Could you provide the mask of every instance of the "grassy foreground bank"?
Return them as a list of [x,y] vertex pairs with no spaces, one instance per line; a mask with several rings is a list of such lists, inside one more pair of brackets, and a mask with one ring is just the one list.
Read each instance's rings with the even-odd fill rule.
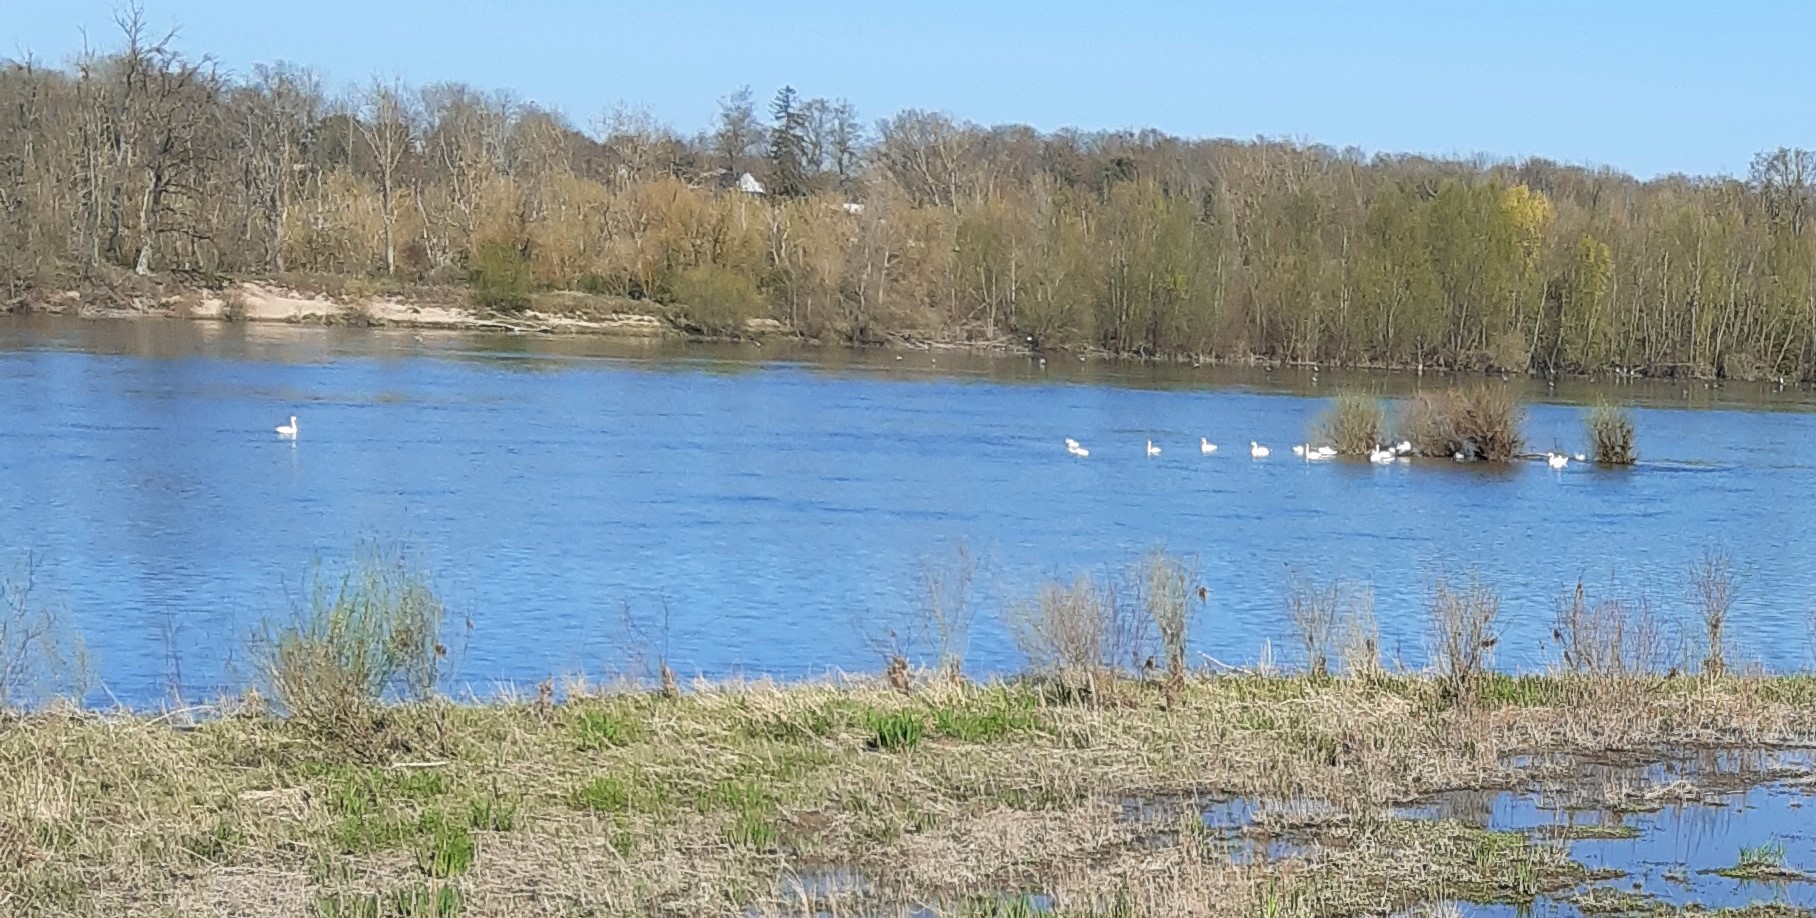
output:
[[[189,727],[168,717],[47,711],[0,722],[0,914],[41,915],[1005,915],[1029,913],[1020,896],[1041,894],[1060,915],[1375,915],[1438,899],[1518,902],[1587,878],[1559,847],[1449,822],[1393,818],[1390,807],[1437,791],[1511,786],[1513,755],[1549,752],[1608,760],[1646,749],[1816,744],[1816,677],[1485,677],[1460,696],[1454,682],[1420,676],[1228,676],[1099,683],[1090,694],[1032,680],[980,686],[930,677],[902,692],[881,683],[697,685],[690,691],[589,693],[472,705],[431,702],[385,708],[357,748],[336,743],[333,733],[247,705]],[[1318,845],[1317,855],[1238,860],[1196,815],[1202,803],[1230,797],[1320,802],[1277,821],[1276,829]]]

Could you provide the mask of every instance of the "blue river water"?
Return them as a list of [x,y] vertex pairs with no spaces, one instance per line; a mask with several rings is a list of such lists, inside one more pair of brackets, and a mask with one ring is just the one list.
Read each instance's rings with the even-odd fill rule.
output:
[[[1348,579],[1369,586],[1388,662],[1420,667],[1427,659],[1425,599],[1434,576],[1477,573],[1504,598],[1497,666],[1528,671],[1552,665],[1553,603],[1578,579],[1646,603],[1689,660],[1699,655],[1685,566],[1709,547],[1731,552],[1743,577],[1730,626],[1730,660],[1778,670],[1810,666],[1816,570],[1816,414],[1808,394],[1740,384],[1558,385],[1516,379],[1534,449],[1586,450],[1583,405],[1599,398],[1634,404],[1642,463],[1629,471],[1423,462],[1390,465],[1300,462],[1288,451],[1340,387],[1400,397],[1446,378],[1242,370],[892,352],[798,351],[577,339],[151,321],[0,319],[0,573],[17,578],[30,559],[34,599],[56,609],[84,641],[102,699],[155,704],[175,681],[190,695],[234,687],[251,677],[247,644],[264,620],[291,612],[318,566],[336,571],[363,540],[399,545],[429,573],[452,610],[455,681],[479,693],[559,675],[619,672],[639,649],[664,653],[682,675],[799,677],[879,667],[871,636],[909,614],[922,561],[944,562],[961,539],[981,558],[967,666],[978,675],[1023,665],[998,615],[1049,578],[1106,572],[1156,544],[1195,555],[1210,598],[1192,636],[1197,650],[1232,665],[1299,660],[1285,607],[1290,575]],[[271,432],[294,413],[302,430],[294,444]],[[1250,439],[1274,447],[1265,462],[1248,457]],[[1087,460],[1066,455],[1068,435],[1092,450]],[[1201,456],[1201,435],[1222,448]]]

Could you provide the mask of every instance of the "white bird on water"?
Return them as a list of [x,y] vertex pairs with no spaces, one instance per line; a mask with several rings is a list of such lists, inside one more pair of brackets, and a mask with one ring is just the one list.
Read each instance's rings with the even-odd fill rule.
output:
[[1396,460],[1396,454],[1394,450],[1387,448],[1375,448],[1370,450],[1368,457],[1372,464],[1389,464]]
[[1413,449],[1413,445],[1407,440],[1403,440],[1394,446],[1393,450],[1396,455],[1409,455]]
[[1208,438],[1201,437],[1201,454],[1208,455],[1215,453],[1218,447],[1214,444],[1208,441]]
[[1584,453],[1579,452],[1572,457],[1574,461],[1579,462],[1586,462],[1586,457]]
[[1295,456],[1306,456],[1310,450],[1309,445],[1303,444],[1292,446],[1292,451]]
[[1085,448],[1075,439],[1069,437],[1065,439],[1067,452],[1074,457],[1085,458],[1089,456],[1089,450]]
[[1316,449],[1316,454],[1315,458],[1324,459],[1334,458],[1337,454],[1337,450],[1333,447],[1329,446],[1321,446]]
[[1565,468],[1570,460],[1569,456],[1559,453],[1548,453],[1547,458],[1548,466],[1553,469],[1557,470],[1561,470]]
[[296,416],[292,415],[289,419],[289,424],[276,427],[275,431],[279,438],[289,440],[296,440],[299,428]]
[[1149,439],[1146,444],[1146,455],[1150,457],[1158,456],[1161,452],[1161,448],[1155,445]]
[[1250,453],[1252,458],[1265,458],[1269,456],[1271,451],[1268,447],[1262,446],[1255,441],[1251,441],[1251,446]]

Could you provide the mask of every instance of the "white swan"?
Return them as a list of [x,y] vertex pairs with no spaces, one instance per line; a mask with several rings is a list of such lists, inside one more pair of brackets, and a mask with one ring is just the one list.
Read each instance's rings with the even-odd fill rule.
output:
[[1148,440],[1146,446],[1146,455],[1150,457],[1158,456],[1161,453],[1161,449],[1157,446],[1153,444],[1151,440]]
[[1329,446],[1321,446],[1316,449],[1316,458],[1325,459],[1333,458],[1338,454],[1336,448]]
[[1392,449],[1382,448],[1376,448],[1369,451],[1368,457],[1371,463],[1380,464],[1387,464],[1392,462],[1396,459],[1396,454]]
[[1086,458],[1090,455],[1089,450],[1075,443],[1067,446],[1068,453],[1075,457],[1082,458]]
[[1292,445],[1292,451],[1295,456],[1303,456],[1307,455],[1308,449],[1308,445]]
[[1208,455],[1215,453],[1218,447],[1214,444],[1208,441],[1208,438],[1201,437],[1201,454]]
[[279,426],[274,429],[279,438],[284,439],[293,440],[297,438],[299,429],[297,417],[292,414],[287,425]]
[[1269,456],[1271,451],[1268,447],[1262,446],[1252,440],[1250,452],[1252,458],[1265,458]]
[[1064,441],[1069,451],[1075,449],[1080,446],[1079,442],[1073,438],[1067,437]]
[[1409,455],[1413,449],[1413,445],[1407,440],[1403,440],[1394,446],[1393,451],[1398,455]]
[[1574,461],[1579,462],[1583,462],[1587,461],[1585,454],[1579,452],[1572,457]]
[[1562,454],[1547,453],[1547,458],[1548,466],[1553,469],[1560,470],[1565,468],[1570,460],[1569,456]]

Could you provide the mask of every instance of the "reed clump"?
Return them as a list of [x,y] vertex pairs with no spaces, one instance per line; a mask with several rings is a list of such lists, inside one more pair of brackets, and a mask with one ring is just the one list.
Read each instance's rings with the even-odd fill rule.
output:
[[1420,393],[1411,403],[1405,417],[1405,435],[1419,454],[1429,457],[1504,462],[1519,456],[1526,447],[1522,431],[1524,419],[1523,411],[1506,387],[1480,386],[1472,388],[1454,388],[1439,392]]
[[1342,455],[1365,455],[1382,444],[1385,428],[1385,410],[1378,399],[1355,393],[1348,393],[1339,396],[1314,425],[1311,434],[1314,442],[1329,445]]
[[1635,428],[1630,414],[1626,409],[1604,404],[1595,407],[1590,413],[1587,421],[1593,452],[1593,459],[1597,464],[1622,466],[1635,464]]

